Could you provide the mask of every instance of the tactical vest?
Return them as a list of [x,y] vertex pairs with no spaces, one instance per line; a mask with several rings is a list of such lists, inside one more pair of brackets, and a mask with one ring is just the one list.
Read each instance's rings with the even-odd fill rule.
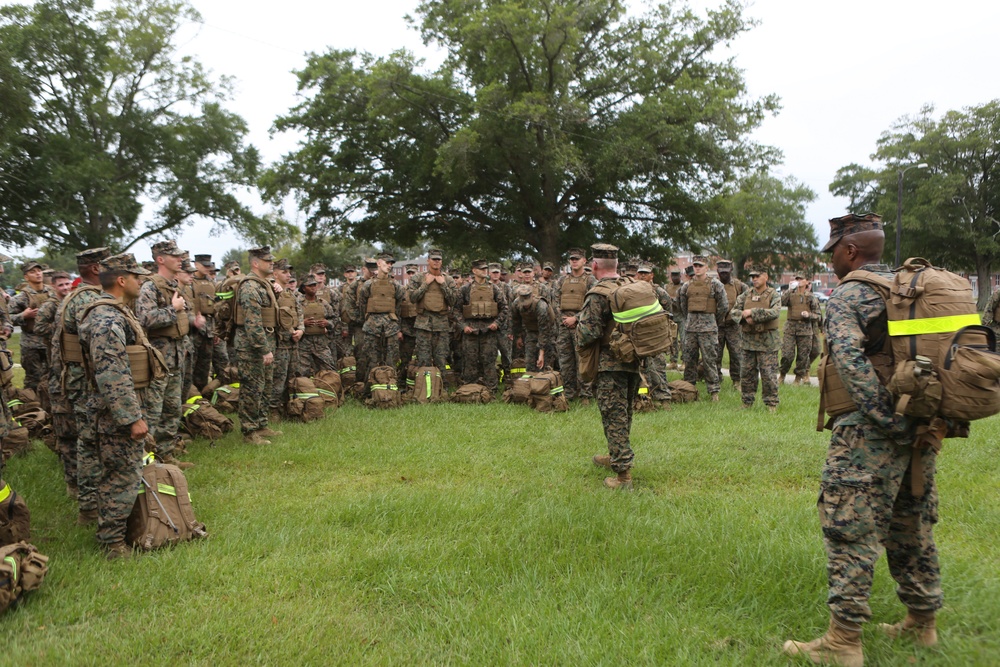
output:
[[215,314],[215,298],[216,288],[214,283],[209,279],[195,278],[192,284],[194,299],[194,308],[195,312],[207,316],[211,316]]
[[499,313],[498,306],[494,298],[494,292],[492,283],[486,282],[481,284],[477,282],[471,285],[469,296],[469,304],[463,305],[463,317],[466,319],[491,319],[496,317]]
[[810,306],[811,299],[809,293],[801,294],[796,290],[789,295],[787,318],[790,321],[802,321],[801,311],[811,311]]
[[402,319],[414,319],[418,314],[418,310],[416,305],[409,298],[407,294],[403,299],[400,305],[400,311]]
[[587,279],[586,275],[579,277],[579,278],[569,274],[563,281],[561,286],[559,308],[563,313],[574,313],[579,312],[582,308],[584,303],[587,290]]
[[75,291],[68,295],[65,301],[62,305],[62,310],[60,344],[60,352],[62,361],[64,364],[68,362],[82,364],[83,362],[82,350],[78,334],[67,332],[66,328],[67,322],[65,315],[69,304],[77,295],[90,291],[91,292],[101,293],[102,289],[98,286],[83,283]]
[[269,283],[260,278],[255,274],[251,273],[245,275],[240,281],[237,286],[234,297],[235,301],[235,314],[234,321],[237,326],[245,326],[245,314],[243,309],[240,305],[238,295],[245,282],[250,281],[254,281],[263,286],[269,297],[270,306],[261,307],[261,314],[262,326],[266,329],[275,329],[277,326],[277,310],[278,312],[277,300],[273,289]]
[[[303,315],[305,320],[314,319],[325,319],[324,303],[318,299],[315,301],[306,301],[303,305]],[[305,330],[305,335],[321,335],[327,333],[325,326],[311,325],[306,325]]]
[[715,313],[717,309],[716,299],[712,296],[712,287],[710,282],[702,280],[692,279],[688,284],[688,289],[687,293],[688,301],[688,312],[694,312]]
[[[167,366],[160,352],[154,348],[149,342],[146,334],[130,309],[117,299],[99,299],[89,304],[78,318],[82,323],[92,310],[100,306],[111,306],[121,313],[135,334],[135,343],[131,345],[125,345],[125,351],[127,356],[134,387],[137,391],[147,388],[153,380],[164,377],[167,371]],[[84,365],[88,376],[92,382],[96,382],[93,368],[84,360]]]
[[444,293],[441,285],[434,281],[428,285],[423,297],[418,304],[418,312],[427,311],[437,314],[442,314],[446,312],[447,306]]
[[[29,294],[28,303],[25,309],[37,309],[52,297],[43,287],[43,290]],[[27,333],[31,333],[34,331],[35,319],[30,319],[22,321],[21,330]]]
[[348,305],[350,303],[349,296],[349,290],[354,289],[356,284],[359,281],[355,280],[355,281],[341,285],[340,292],[341,317],[344,322],[348,324],[352,323],[354,320],[353,313],[349,312]]
[[[768,287],[762,293],[758,294],[755,289],[751,289],[748,293],[744,305],[748,309],[755,307],[760,307],[769,308],[774,294],[773,288]],[[778,318],[761,323],[748,324],[745,320],[741,322],[742,331],[746,333],[759,333],[779,329],[779,323]],[[766,306],[756,306],[751,304],[766,303]]]
[[524,303],[519,298],[518,303],[520,310],[522,323],[525,329],[531,332],[539,332],[539,326],[537,312],[537,306],[539,299],[534,295],[526,308],[520,304]]
[[[185,310],[176,313],[176,321],[170,325],[149,329],[148,334],[149,338],[162,337],[177,340],[188,334],[189,328],[189,321]],[[170,286],[164,277],[158,274],[151,274],[150,279],[158,289],[165,307],[172,307],[171,303],[174,292],[179,292],[180,288]]]
[[276,296],[276,300],[278,309],[278,321],[279,329],[284,332],[292,332],[299,326],[298,315],[297,300],[294,293],[286,288],[281,293]]
[[736,284],[732,282],[728,283],[723,283],[724,289],[727,296],[729,306],[731,308],[735,305],[739,292]]
[[394,313],[396,308],[395,289],[395,282],[390,278],[381,279],[376,277],[371,283],[371,288],[366,309],[366,314]]
[[664,288],[667,292],[673,299],[677,299],[679,291],[681,285],[679,284],[676,285],[671,282],[671,283],[666,284]]

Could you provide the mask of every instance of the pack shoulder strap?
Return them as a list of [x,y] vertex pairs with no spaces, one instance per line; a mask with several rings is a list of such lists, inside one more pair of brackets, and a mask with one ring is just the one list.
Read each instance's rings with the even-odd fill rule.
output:
[[110,306],[121,312],[136,335],[136,344],[145,348],[150,359],[152,377],[161,377],[169,371],[161,352],[151,345],[142,327],[129,308],[121,301],[117,299],[103,299],[97,300],[87,305],[80,317],[81,322],[94,309],[101,306]]

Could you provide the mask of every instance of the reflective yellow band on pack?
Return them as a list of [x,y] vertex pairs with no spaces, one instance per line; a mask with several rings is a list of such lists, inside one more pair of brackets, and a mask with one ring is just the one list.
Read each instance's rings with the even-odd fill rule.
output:
[[408,386],[415,387],[415,381],[411,378],[407,378],[406,381],[406,383]]
[[356,372],[356,366],[351,366],[347,367],[341,368],[339,372],[343,374],[343,373],[352,372]]
[[563,392],[564,391],[564,387],[562,386],[558,386],[551,390],[550,391],[550,395],[555,395]]
[[648,387],[641,387],[637,390],[639,395],[644,395],[648,394],[649,390]]
[[190,404],[184,409],[183,418],[188,416],[199,409],[200,409],[201,405],[199,404]]
[[233,389],[231,387],[227,386],[218,387],[215,391],[216,394],[220,392],[227,394],[231,393]]
[[904,336],[955,332],[966,326],[980,325],[981,321],[979,313],[931,318],[923,318],[908,320],[888,321],[888,331],[890,336]]
[[[143,458],[142,462],[144,466],[149,465],[155,462],[155,454],[152,452],[147,452]],[[140,489],[140,493],[143,491]]]
[[293,394],[293,398],[305,400],[309,400],[311,398],[316,398],[321,395],[317,393],[299,393],[297,394]]
[[185,401],[186,404],[193,404],[197,402],[199,400],[203,399],[203,397],[199,395],[195,395]]
[[11,493],[11,489],[9,484],[5,484],[3,488],[0,491],[0,503],[1,503],[7,500]]
[[23,405],[23,402],[18,399],[13,399],[9,401],[8,401],[7,405],[10,409],[11,408],[18,406]]
[[4,562],[10,566],[12,573],[12,579],[11,583],[15,585],[18,580],[18,564],[16,559],[12,556],[8,556],[4,558]]
[[161,483],[157,483],[157,489],[158,493],[159,493],[176,497],[177,494],[174,486],[169,485]]
[[218,298],[224,300],[228,300],[234,297],[234,291],[229,291],[227,292],[216,292],[215,295]]
[[398,390],[398,386],[391,384],[388,385],[384,384],[375,384],[371,386],[371,389],[376,390],[389,390],[394,391]]
[[317,390],[321,395],[335,397],[338,395],[336,393],[328,390],[321,389],[317,389]]
[[511,374],[513,374],[517,373],[522,374],[526,373],[526,368],[511,368]]
[[643,306],[612,314],[615,321],[622,324],[634,322],[642,318],[662,311],[662,305],[657,301],[648,306]]
[[432,395],[432,382],[430,372],[425,372],[426,396],[427,399],[430,399]]

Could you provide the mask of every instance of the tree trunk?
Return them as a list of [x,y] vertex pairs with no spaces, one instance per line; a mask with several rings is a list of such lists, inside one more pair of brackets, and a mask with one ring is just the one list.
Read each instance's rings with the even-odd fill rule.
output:
[[977,310],[983,311],[992,293],[992,262],[984,258],[976,260],[976,268],[978,287],[978,291]]
[[561,264],[561,258],[562,254],[565,249],[559,247],[560,227],[561,214],[557,214],[553,216],[538,222],[539,237],[536,246],[539,252],[538,260],[542,265],[550,261],[556,269],[556,273],[558,273],[558,268]]

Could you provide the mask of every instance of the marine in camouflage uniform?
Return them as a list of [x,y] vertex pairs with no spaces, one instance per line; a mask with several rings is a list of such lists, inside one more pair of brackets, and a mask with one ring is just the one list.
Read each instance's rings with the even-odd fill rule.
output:
[[462,347],[463,384],[480,382],[494,392],[499,388],[496,364],[498,352],[498,340],[501,323],[507,316],[508,305],[501,287],[488,280],[488,261],[475,259],[472,264],[474,281],[461,286],[455,310],[459,326],[463,332]]
[[341,323],[335,309],[330,303],[318,296],[319,284],[315,276],[309,275],[304,279],[300,288],[302,295],[300,302],[304,334],[299,341],[299,358],[298,375],[309,378],[322,370],[338,370],[337,364],[330,351],[329,337],[333,332],[341,330]]
[[765,267],[756,266],[751,269],[749,274],[753,283],[753,288],[739,295],[731,312],[731,320],[742,328],[742,340],[744,365],[741,379],[742,387],[742,404],[745,409],[751,407],[755,401],[759,379],[762,390],[762,401],[773,413],[779,404],[777,375],[779,336],[778,319],[780,315],[781,298],[777,291],[767,285],[768,273]]
[[159,271],[149,276],[149,280],[143,283],[135,303],[135,314],[145,330],[150,342],[162,355],[167,365],[167,376],[151,383],[146,392],[146,409],[151,433],[156,444],[155,452],[159,460],[180,465],[174,457],[180,426],[183,400],[183,374],[187,348],[186,337],[191,325],[191,318],[186,302],[180,293],[176,275],[181,269],[185,252],[177,247],[173,240],[155,243],[151,249]]
[[276,330],[276,343],[272,376],[272,388],[269,406],[272,420],[283,413],[288,399],[288,384],[300,373],[299,345],[305,330],[303,307],[300,295],[290,285],[293,267],[286,259],[279,259],[273,263],[274,285],[278,310],[278,326]]
[[[197,269],[185,254],[181,271],[176,274],[180,293],[185,298],[187,312],[192,314],[190,320],[192,324],[189,328],[188,334],[181,339],[184,344],[184,360],[182,380],[182,399],[186,399],[189,392],[193,386],[196,393],[200,394],[202,387],[194,386],[193,379],[195,355],[195,338],[199,328],[193,324],[194,318],[198,316],[197,304],[193,286],[193,276]],[[204,326],[205,318],[201,315],[198,321]]]
[[[499,355],[505,383],[509,381],[512,358],[512,336],[510,310],[508,306],[506,314],[500,324],[497,338]],[[509,306],[513,299],[513,289],[510,283],[502,280],[503,270],[499,263],[491,263],[488,267],[491,283],[500,287]]]
[[33,332],[38,310],[45,301],[55,298],[54,290],[43,283],[42,265],[34,260],[22,264],[22,271],[29,283],[9,301],[9,313],[12,324],[21,328],[20,349],[21,365],[24,371],[24,388],[37,390],[47,370],[48,364],[46,342],[43,337]]
[[217,373],[226,367],[214,364],[218,345],[222,344],[224,354],[224,342],[217,339],[215,321],[216,285],[211,276],[214,265],[210,254],[196,254],[194,258],[194,266],[196,270],[193,276],[192,291],[194,311],[204,317],[204,327],[195,329],[191,332],[192,353],[190,382],[200,391],[206,386],[213,371]]
[[[822,313],[819,301],[809,290],[809,284],[801,274],[796,274],[795,279],[798,283],[795,288],[790,289],[780,296],[782,305],[788,308],[788,316],[785,325],[780,364],[780,374],[782,381],[795,361],[795,384],[809,383],[811,362],[815,359],[814,352],[818,355],[818,339],[817,328],[822,321]],[[807,313],[806,317],[801,316],[803,312]]]
[[340,302],[340,308],[339,313],[342,323],[337,342],[338,348],[338,360],[348,356],[355,356],[354,343],[352,337],[352,327],[351,314],[348,310],[349,306],[353,307],[353,300],[349,295],[354,293],[357,288],[357,272],[355,266],[346,264],[343,268],[344,282],[339,286]]
[[671,345],[671,347],[667,354],[668,358],[668,369],[676,369],[679,361],[684,337],[684,318],[680,313],[678,296],[681,284],[680,269],[673,269],[670,273],[670,282],[665,285],[664,288],[672,299],[673,306],[671,311],[671,318],[678,328],[676,337]]
[[993,292],[988,300],[981,317],[983,325],[988,326],[1000,337],[1000,289]]
[[[139,323],[121,302],[122,298],[138,296],[139,286],[136,276],[146,273],[129,253],[106,258],[102,263],[101,281],[106,290],[87,307],[79,324],[80,343],[84,354],[88,383],[88,410],[95,416],[96,450],[94,454],[100,463],[96,500],[98,516],[97,539],[111,558],[129,555],[130,550],[124,543],[127,519],[132,510],[139,491],[144,442],[148,432],[143,409],[144,391],[136,385],[134,373],[125,346],[147,344]],[[151,377],[155,369],[147,367],[146,371]]]
[[[834,271],[841,280],[828,301],[825,332],[832,365],[854,405],[832,404],[828,386],[821,387],[829,413],[834,415],[826,425],[832,428],[831,440],[822,474],[818,506],[826,553],[831,617],[828,633],[809,643],[786,641],[785,653],[807,656],[814,661],[831,660],[862,665],[861,625],[872,617],[869,599],[876,562],[884,548],[899,598],[909,611],[904,622],[882,626],[892,637],[907,633],[926,646],[936,642],[935,613],[942,605],[941,579],[933,528],[938,519],[938,496],[935,481],[936,447],[921,444],[944,435],[939,424],[921,426],[914,418],[894,415],[894,398],[880,380],[873,359],[878,359],[888,333],[885,302],[877,290],[865,282],[843,280],[853,270],[869,271],[891,278],[889,267],[878,263],[885,245],[880,217],[874,214],[850,215],[830,220],[831,236],[822,252],[831,252]],[[891,359],[879,368],[883,377],[892,371]]]
[[[399,386],[407,386],[408,374],[409,365],[414,359],[416,340],[415,322],[417,314],[416,306],[404,295],[400,310],[400,330],[402,334],[402,340],[400,344],[400,359]],[[403,282],[404,288],[413,276],[417,274],[419,267],[415,264],[406,264]]]
[[593,353],[593,346],[597,346],[598,359],[595,391],[604,431],[608,444],[608,454],[594,456],[594,464],[611,468],[618,476],[604,479],[605,486],[612,488],[630,489],[632,485],[631,471],[635,455],[629,443],[634,401],[640,384],[638,364],[622,362],[613,355],[607,342],[610,330],[615,326],[608,296],[610,292],[625,281],[617,275],[617,247],[606,244],[594,244],[592,248],[593,272],[598,281],[588,294],[575,329],[577,346],[582,359]]
[[545,356],[545,350],[554,337],[555,321],[554,314],[547,300],[547,291],[542,283],[521,284],[515,291],[515,298],[511,306],[512,331],[519,348],[523,350],[527,372],[542,368],[551,361]]
[[359,292],[358,311],[365,314],[364,336],[365,373],[378,366],[390,366],[395,369],[399,362],[399,346],[402,336],[399,325],[402,302],[406,296],[404,288],[392,278],[391,269],[394,259],[391,254],[383,253],[377,256],[377,275],[365,283]]
[[342,307],[340,290],[332,287],[327,284],[325,264],[317,263],[311,267],[310,274],[314,276],[317,282],[317,296],[330,304],[336,315],[337,324],[334,329],[327,334],[327,340],[331,358],[334,363],[334,369],[339,368],[337,361],[340,356],[340,346],[342,327],[340,320],[340,315]]
[[[721,382],[721,363],[727,346],[729,353],[729,373],[732,384],[734,390],[740,388],[741,365],[743,347],[740,341],[741,327],[728,318],[719,326],[719,351],[716,364]],[[732,276],[733,263],[729,260],[721,259],[715,264],[719,279],[723,285],[726,292],[729,307],[732,308],[738,296],[749,289],[748,285]]]
[[407,289],[407,295],[411,302],[416,304],[418,313],[414,326],[417,331],[415,349],[418,367],[436,366],[443,375],[449,366],[448,361],[451,325],[450,320],[450,312],[458,299],[458,288],[451,277],[443,274],[441,269],[443,256],[439,249],[431,249],[428,253],[429,269],[427,273],[418,273],[410,279]]
[[[652,401],[659,403],[664,409],[669,409],[672,396],[667,381],[666,373],[667,369],[667,356],[665,352],[661,354],[640,359],[640,369],[645,378],[648,385],[649,397]],[[637,266],[636,279],[651,283],[661,307],[667,312],[672,312],[674,305],[674,301],[666,290],[653,282],[653,264],[646,261],[638,261]]]
[[[13,360],[12,355],[7,349],[7,341],[13,332],[13,326],[8,315],[6,293],[0,295],[0,439],[8,435],[11,416],[7,403],[9,399],[8,394],[12,386],[13,370]],[[13,261],[10,257],[0,253],[0,275],[4,274],[3,262]],[[3,467],[3,457],[0,455],[0,479],[2,479]]]
[[[695,256],[692,261],[695,276],[681,286],[678,292],[679,309],[685,320],[685,334],[683,352],[684,380],[697,385],[698,377],[698,356],[700,351],[706,378],[707,387],[713,401],[717,401],[721,385],[716,364],[718,357],[718,327],[729,315],[729,306],[724,287],[720,281],[707,275],[707,257]],[[693,287],[698,298],[691,299]]]
[[51,283],[57,297],[45,302],[39,309],[35,323],[35,332],[45,339],[47,345],[49,365],[44,378],[49,404],[42,407],[47,408],[51,415],[53,434],[55,438],[55,451],[63,466],[65,483],[68,495],[75,499],[78,495],[76,442],[77,438],[76,428],[71,405],[66,402],[61,386],[62,366],[60,350],[55,336],[58,312],[67,295],[71,289],[72,281],[68,273],[54,271]]
[[567,400],[579,397],[588,400],[593,396],[591,383],[582,383],[578,377],[578,363],[576,351],[575,330],[577,323],[577,317],[582,307],[586,292],[596,284],[597,280],[583,270],[587,252],[580,248],[571,248],[568,252],[571,272],[559,277],[552,286],[552,305],[555,311],[556,343],[560,371]]
[[248,250],[252,270],[239,284],[236,297],[236,304],[234,346],[239,371],[240,387],[238,413],[245,442],[260,445],[271,444],[266,438],[282,434],[268,427],[270,403],[273,391],[274,352],[276,347],[277,301],[273,289],[268,281],[273,271],[274,258],[268,245]]

